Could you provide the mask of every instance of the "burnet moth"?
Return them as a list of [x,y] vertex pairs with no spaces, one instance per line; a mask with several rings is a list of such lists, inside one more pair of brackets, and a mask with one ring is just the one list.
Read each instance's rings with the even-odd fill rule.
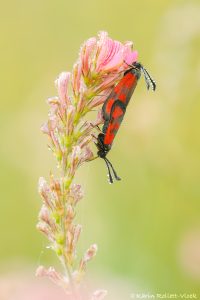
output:
[[123,77],[115,87],[104,103],[102,109],[102,114],[104,122],[103,126],[102,131],[98,136],[96,145],[98,149],[97,155],[105,161],[108,170],[109,182],[113,184],[113,179],[112,172],[116,180],[121,180],[108,158],[106,157],[112,146],[113,141],[116,135],[125,114],[127,106],[134,91],[136,87],[138,81],[141,76],[141,73],[143,73],[145,80],[147,88],[148,89],[151,87],[154,92],[156,88],[156,84],[142,64],[135,62],[130,65],[127,64],[130,68],[126,70]]

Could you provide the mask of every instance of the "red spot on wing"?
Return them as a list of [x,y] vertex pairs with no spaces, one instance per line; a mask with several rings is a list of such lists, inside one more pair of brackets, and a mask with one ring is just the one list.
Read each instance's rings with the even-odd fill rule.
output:
[[111,145],[117,132],[119,128],[124,115],[124,111],[120,106],[116,106],[112,113],[111,119],[107,128],[104,138],[104,144],[109,145]]
[[115,120],[124,114],[124,112],[120,106],[116,106],[116,107],[112,113],[112,114],[111,118],[112,116],[111,123],[113,118],[113,122]]
[[137,83],[137,77],[132,73],[127,73],[120,81],[116,86],[114,89],[115,95],[115,99],[119,99],[120,100],[124,103],[128,103],[132,94],[133,91]]
[[104,144],[107,145],[111,145],[114,139],[115,135],[113,132],[112,127],[112,126],[110,123],[107,129],[107,131],[104,137]]
[[118,100],[122,100],[120,101],[125,102],[126,98],[127,95],[125,93],[121,93],[119,96]]
[[110,114],[113,103],[114,103],[115,99],[111,98],[108,98],[106,102],[105,109],[106,114]]

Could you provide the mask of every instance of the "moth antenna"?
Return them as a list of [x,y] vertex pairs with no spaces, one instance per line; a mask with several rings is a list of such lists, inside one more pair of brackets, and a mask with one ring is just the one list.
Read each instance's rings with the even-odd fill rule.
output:
[[122,179],[117,175],[117,174],[111,162],[106,158],[105,158],[110,166],[113,172],[115,179],[119,181],[120,180]]
[[109,164],[106,158],[104,158],[104,160],[106,164],[108,172],[109,177],[109,181],[112,185],[113,182],[113,179],[111,173]]
[[151,85],[153,91],[155,91],[156,87],[156,83],[155,82],[150,75],[146,69],[142,66],[142,71],[144,75],[146,84],[147,85],[147,89],[149,89],[150,85]]
[[149,80],[144,71],[143,72],[144,76],[146,85],[147,86],[147,90],[149,90],[150,86]]

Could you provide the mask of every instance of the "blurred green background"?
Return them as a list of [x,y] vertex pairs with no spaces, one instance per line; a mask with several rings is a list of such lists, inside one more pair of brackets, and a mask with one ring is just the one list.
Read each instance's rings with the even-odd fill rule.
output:
[[70,70],[77,57],[81,43],[101,30],[106,30],[112,38],[122,41],[132,40],[139,53],[139,59],[157,82],[157,93],[147,92],[143,78],[139,83],[109,157],[123,180],[111,186],[107,182],[104,163],[99,159],[84,166],[80,171],[77,181],[82,183],[85,189],[85,197],[79,205],[78,220],[85,226],[80,243],[81,252],[91,243],[96,242],[100,248],[98,254],[87,271],[109,279],[115,282],[115,278],[121,278],[130,285],[130,291],[155,292],[195,292],[200,294],[200,138],[200,91],[200,1],[167,1],[151,0],[99,1],[85,0],[63,1],[59,0],[27,1],[2,2],[0,15],[1,41],[1,53],[0,58],[1,72],[0,163],[1,188],[0,213],[0,267],[1,277],[10,272],[16,271],[23,266],[29,266],[33,273],[38,264],[54,264],[55,257],[45,248],[46,240],[35,228],[37,217],[41,202],[37,192],[37,183],[39,175],[48,178],[49,169],[55,169],[55,162],[47,148],[47,138],[40,133],[40,126],[47,118],[48,107],[44,99],[56,94],[54,80],[61,71]]

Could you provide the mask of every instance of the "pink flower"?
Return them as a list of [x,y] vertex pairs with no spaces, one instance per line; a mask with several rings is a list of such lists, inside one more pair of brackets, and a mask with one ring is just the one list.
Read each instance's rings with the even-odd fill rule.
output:
[[43,205],[41,208],[40,212],[39,213],[39,222],[40,220],[39,224],[42,224],[37,228],[40,230],[42,225],[42,227],[43,229],[46,225],[48,229],[53,235],[57,230],[57,228],[55,223],[52,217],[51,217],[49,209],[45,206],[47,205]]
[[[82,164],[83,162],[92,160],[94,157],[93,153],[90,148],[89,146],[86,146],[83,153],[81,161]],[[90,139],[92,140],[92,136]]]
[[[72,87],[74,95],[77,96],[79,95],[81,88],[82,80],[81,82],[82,68],[82,64],[80,60],[78,60],[78,62],[74,64],[73,68],[72,77]],[[75,100],[76,102],[76,99]]]
[[[85,42],[81,48],[78,64],[75,65],[74,70],[74,78],[77,78],[73,82],[77,82],[78,78],[80,80],[81,70],[84,77],[88,78],[93,77],[92,74],[98,74],[103,72],[109,73],[121,71],[127,69],[127,65],[124,65],[124,60],[131,64],[137,60],[137,51],[132,51],[132,42],[127,42],[124,44],[118,41],[114,40],[109,37],[107,32],[101,31],[98,36],[98,39],[94,38],[94,37],[89,39]],[[76,86],[80,87],[80,83],[78,86],[76,83]],[[88,83],[86,80],[86,86]],[[79,74],[79,76],[76,75]]]
[[97,54],[97,66],[96,70],[97,72],[101,71],[108,72],[116,71],[121,67],[123,66],[124,60],[131,64],[135,61],[137,60],[137,53],[136,51],[132,52],[132,42],[127,42],[124,46],[121,42],[113,40],[109,38],[107,33],[105,32],[100,32],[99,34],[99,38]]
[[54,241],[54,237],[50,228],[45,222],[41,222],[39,221],[36,226],[37,229],[41,232],[47,237],[49,241],[53,243]]
[[58,90],[59,99],[60,99],[62,104],[70,104],[71,102],[68,93],[68,87],[70,79],[71,74],[69,73],[71,72],[63,72],[59,75],[58,79],[56,79],[55,83]]
[[84,75],[84,76],[88,76],[89,72],[90,72],[92,65],[91,53],[93,53],[96,49],[97,41],[95,37],[88,39],[81,48],[80,54],[80,58],[82,62],[82,71]]
[[44,123],[43,123],[40,129],[41,129],[41,131],[45,134],[51,135],[50,134],[49,129],[48,122]]
[[45,204],[46,204],[47,207],[52,208],[53,208],[52,202],[51,199],[51,194],[50,196],[51,190],[48,184],[44,178],[42,177],[39,178],[38,189],[39,193],[43,199]]
[[88,262],[89,261],[96,255],[98,248],[96,244],[91,245],[90,247],[86,252],[83,259],[84,262]]
[[108,36],[107,32],[100,32],[99,35],[99,40],[97,54],[97,65],[96,70],[97,72],[104,71],[110,71],[117,70],[123,63],[123,48],[124,48],[123,44],[108,37]]
[[66,131],[68,132],[66,132],[68,136],[70,136],[74,128],[74,121],[75,111],[75,107],[73,105],[69,105],[66,110]]
[[66,208],[66,221],[67,223],[71,223],[71,222],[73,219],[75,215],[74,210],[71,204],[68,204]]
[[[82,103],[86,104],[83,98],[84,92],[93,85],[96,87],[96,92],[98,93],[104,90],[106,93],[111,91],[109,89],[113,87],[116,81],[123,74],[119,72],[126,70],[128,67],[125,61],[130,64],[137,60],[137,51],[132,51],[132,42],[121,43],[121,42],[114,40],[109,37],[107,32],[103,31],[99,33],[97,40],[95,37],[89,39],[82,45],[81,50],[79,55],[79,59],[74,66],[72,74],[72,86],[74,91],[74,95],[82,95],[81,100]],[[95,105],[100,105],[107,98],[103,98],[102,101]]]
[[126,63],[131,65],[132,64],[134,63],[132,62],[136,62],[138,58],[138,52],[136,51],[132,51],[132,49],[133,43],[129,41],[125,43],[124,48],[124,60]]
[[50,218],[49,211],[45,205],[44,204],[41,208],[41,209],[39,213],[39,219],[48,224],[50,224]]
[[72,245],[72,251],[75,256],[76,246],[78,242],[78,240],[82,230],[82,226],[79,224],[77,224],[74,228],[73,236]]

